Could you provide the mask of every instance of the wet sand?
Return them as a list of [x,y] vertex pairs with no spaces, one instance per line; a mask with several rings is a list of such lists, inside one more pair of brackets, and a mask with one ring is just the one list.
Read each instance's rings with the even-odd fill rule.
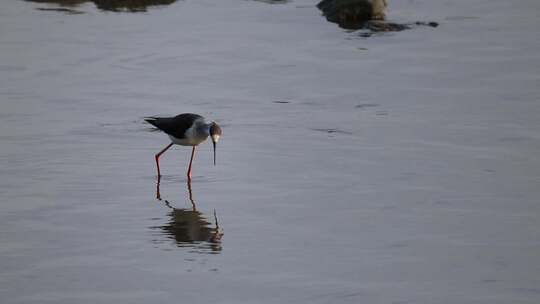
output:
[[[0,303],[252,303],[536,303],[540,302],[540,156],[540,41],[538,37],[538,1],[393,1],[387,16],[395,22],[440,21],[439,28],[420,28],[365,38],[327,22],[311,1],[292,1],[274,5],[259,1],[177,1],[139,13],[119,13],[98,10],[90,1],[73,8],[83,14],[44,10],[54,5],[15,1],[0,3],[0,289]],[[185,176],[190,148],[176,147],[161,157],[160,199],[156,199],[155,153],[168,144],[167,136],[149,131],[142,118],[148,115],[170,115],[193,111],[220,122],[224,133],[218,146],[217,167],[212,165],[211,143],[201,145],[194,164],[191,202]]]

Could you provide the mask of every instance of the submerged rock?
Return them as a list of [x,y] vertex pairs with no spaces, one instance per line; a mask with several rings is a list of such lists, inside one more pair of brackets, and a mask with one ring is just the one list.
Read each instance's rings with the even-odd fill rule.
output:
[[410,29],[410,25],[387,22],[375,20],[370,20],[365,23],[364,26],[365,29],[368,29],[374,32],[383,32],[396,31],[400,31],[408,29]]
[[403,24],[374,20],[371,20],[364,23],[363,30],[358,34],[362,37],[370,37],[378,33],[391,32],[396,32],[414,28],[415,27],[422,26],[437,27],[439,24],[436,22],[415,22]]

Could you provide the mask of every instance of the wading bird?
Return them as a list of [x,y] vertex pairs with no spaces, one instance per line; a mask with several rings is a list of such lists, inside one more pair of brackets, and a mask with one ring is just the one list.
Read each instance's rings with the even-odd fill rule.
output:
[[168,135],[172,142],[155,155],[158,177],[160,177],[159,157],[174,144],[185,146],[192,146],[192,151],[188,170],[187,174],[188,180],[191,180],[192,172],[192,164],[196,146],[203,142],[210,136],[213,144],[214,160],[214,166],[216,163],[216,145],[219,140],[222,133],[221,129],[217,123],[213,122],[207,122],[204,117],[196,114],[188,113],[184,113],[173,117],[146,117],[145,121],[151,124]]

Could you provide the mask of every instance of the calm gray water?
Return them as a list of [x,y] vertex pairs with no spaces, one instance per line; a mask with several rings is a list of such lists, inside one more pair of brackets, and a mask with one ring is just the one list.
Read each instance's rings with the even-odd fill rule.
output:
[[[185,0],[132,13],[98,9],[93,1],[78,1],[66,11],[50,11],[58,5],[21,1],[0,2],[0,303],[41,303],[417,303],[540,303],[540,42],[538,38],[540,2],[496,0],[391,0],[388,17],[397,22],[438,21],[440,28],[421,28],[365,38],[327,22],[310,1]],[[175,147],[161,157],[160,200],[156,199],[155,154],[169,142],[165,135],[149,131],[142,118],[148,115],[171,115],[192,111],[218,121],[223,127],[216,168],[212,164],[211,143],[199,147],[190,190],[185,177],[190,148]]]

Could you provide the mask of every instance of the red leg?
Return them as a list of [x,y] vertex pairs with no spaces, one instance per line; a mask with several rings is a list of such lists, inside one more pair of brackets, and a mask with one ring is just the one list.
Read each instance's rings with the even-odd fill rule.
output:
[[165,148],[155,155],[155,158],[157,166],[158,177],[160,177],[161,176],[160,172],[159,161],[159,157],[174,144],[172,143],[169,144],[169,145],[165,147]]
[[195,147],[197,146],[193,146],[191,157],[188,170],[187,174],[188,178],[188,180],[191,180],[192,174],[192,164],[195,152]]

